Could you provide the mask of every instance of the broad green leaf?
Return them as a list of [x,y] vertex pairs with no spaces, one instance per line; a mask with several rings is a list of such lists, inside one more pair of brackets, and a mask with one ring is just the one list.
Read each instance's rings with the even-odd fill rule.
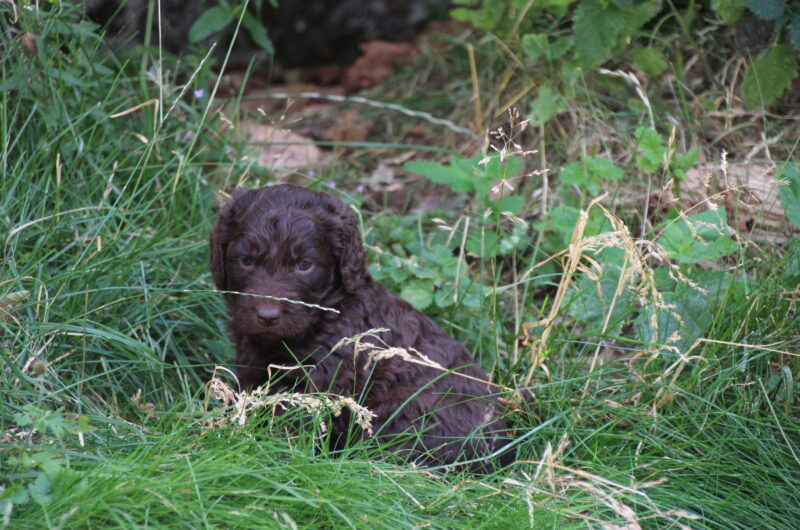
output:
[[427,178],[433,182],[448,185],[453,191],[460,192],[469,192],[474,191],[473,178],[473,174],[465,171],[463,168],[450,165],[444,165],[429,161],[412,161],[404,164],[403,169],[419,174]]
[[786,0],[744,0],[744,5],[763,20],[776,20],[784,14],[785,10]]
[[645,127],[638,127],[635,132],[637,139],[637,146],[641,155],[637,159],[637,166],[642,168],[645,172],[653,172],[657,170],[662,166],[666,150],[663,139],[659,133],[653,129]]
[[662,2],[659,0],[649,0],[645,1],[637,0],[626,0],[628,5],[620,8],[623,17],[624,27],[622,35],[626,37],[630,37],[661,10]]
[[561,58],[573,47],[574,43],[573,39],[569,37],[560,37],[551,43],[547,51],[547,58],[552,61],[555,61]]
[[490,229],[482,230],[478,229],[470,232],[467,238],[466,246],[466,250],[482,258],[486,259],[495,257],[499,250],[497,233]]
[[800,51],[800,15],[798,15],[788,24],[787,29],[787,34],[790,42],[792,46],[795,51]]
[[712,0],[712,7],[726,23],[733,24],[739,20],[744,10],[744,4],[742,0]]
[[431,282],[427,281],[412,280],[403,287],[401,291],[400,296],[418,310],[423,310],[429,307],[433,301],[433,286]]
[[521,43],[523,51],[527,54],[528,58],[531,62],[536,62],[542,55],[546,54],[548,47],[548,36],[545,34],[528,34],[523,36]]
[[586,66],[594,66],[602,62],[612,51],[625,27],[625,20],[622,10],[614,6],[604,7],[600,0],[583,0],[578,5],[573,16],[573,25],[576,42],[576,58]]
[[668,63],[662,50],[651,47],[638,47],[631,51],[634,64],[646,75],[651,78],[658,78],[668,67]]
[[[655,271],[657,288],[662,297],[662,306],[657,308],[651,306],[643,309],[636,326],[640,340],[650,343],[665,344],[668,339],[673,339],[669,344],[678,348],[682,351],[688,350],[695,340],[703,336],[714,321],[716,311],[725,294],[735,295],[742,290],[735,282],[735,276],[721,271],[707,271],[699,270],[693,271],[692,280],[703,289],[703,292],[683,282],[677,282],[668,276],[668,271],[662,268]],[[651,318],[653,310],[656,312],[655,328]]]
[[612,312],[605,333],[607,335],[619,335],[621,331],[620,326],[624,321],[632,316],[638,307],[636,297],[631,290],[625,288],[615,300],[615,295],[620,277],[620,266],[623,262],[625,256],[619,248],[608,248],[603,250],[597,258],[603,267],[603,272],[596,281],[583,274],[579,274],[575,281],[574,288],[569,290],[565,299],[566,313],[590,331],[600,331],[605,325],[608,314]]
[[778,172],[777,178],[787,181],[786,184],[779,186],[779,199],[784,208],[786,216],[794,226],[800,229],[800,171],[795,165],[785,165]]
[[454,298],[454,290],[448,287],[448,288],[436,290],[434,297],[435,303],[437,307],[444,308],[452,306],[455,301]]
[[[479,8],[456,8],[450,10],[450,15],[453,19],[458,20],[467,21],[478,27],[485,30],[490,31],[497,27],[503,19],[505,8],[503,2],[482,2]],[[458,2],[463,5],[474,5],[476,2]]]
[[584,157],[583,162],[593,176],[597,179],[601,179],[620,180],[624,175],[623,170],[617,167],[610,158],[600,157]]
[[211,35],[225,28],[233,21],[234,17],[232,12],[219,6],[214,6],[203,12],[192,25],[189,31],[189,38],[190,42],[195,43],[199,42]]
[[493,186],[495,181],[511,179],[519,174],[524,164],[523,158],[519,156],[511,156],[502,161],[499,154],[494,154],[489,157],[489,162],[477,165],[477,159],[468,159],[468,161],[474,160],[478,168],[478,178],[481,182],[476,184],[476,190],[484,193],[488,192],[490,187]]
[[564,101],[560,94],[553,89],[548,85],[544,85],[539,90],[537,96],[531,103],[528,118],[532,125],[542,125],[564,110]]
[[745,74],[742,84],[742,90],[745,103],[748,108],[755,108],[761,106],[769,106],[777,103],[787,90],[791,87],[792,81],[797,75],[798,65],[791,47],[784,44],[776,44],[766,53],[761,55],[754,59],[752,64]]
[[264,24],[250,13],[246,11],[243,15],[242,20],[242,24],[245,28],[252,39],[257,45],[271,55],[274,55],[274,46],[269,38]]
[[682,263],[697,263],[715,260],[740,250],[740,245],[730,237],[733,232],[727,224],[724,208],[691,215],[684,219],[668,222],[658,242],[663,249],[667,251],[670,258]]
[[524,197],[516,195],[504,196],[498,200],[491,203],[494,210],[498,212],[509,212],[514,215],[519,215],[521,212],[526,202]]

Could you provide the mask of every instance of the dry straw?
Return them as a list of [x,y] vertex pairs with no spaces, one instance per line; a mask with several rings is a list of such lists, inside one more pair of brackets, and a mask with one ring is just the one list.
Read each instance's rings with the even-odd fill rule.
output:
[[[212,377],[206,384],[206,398],[204,404],[205,411],[209,411],[209,403],[212,398],[220,403],[218,409],[220,413],[208,420],[206,424],[207,428],[216,428],[231,424],[242,427],[252,414],[261,409],[271,409],[274,417],[278,413],[292,408],[301,409],[320,423],[320,434],[324,435],[328,429],[324,419],[330,416],[339,417],[345,408],[350,411],[356,424],[364,430],[368,436],[372,435],[372,421],[377,417],[374,413],[351,398],[323,393],[284,393],[270,394],[269,383],[250,391],[237,392],[217,376],[218,371],[225,371],[235,378],[234,374],[227,368],[216,366]],[[302,366],[293,366],[289,367],[270,365],[269,369],[293,370],[305,368]]]

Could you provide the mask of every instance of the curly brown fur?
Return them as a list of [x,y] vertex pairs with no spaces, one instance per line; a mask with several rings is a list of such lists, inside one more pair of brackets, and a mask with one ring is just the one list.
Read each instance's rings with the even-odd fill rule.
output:
[[[378,416],[374,423],[377,439],[388,442],[394,451],[426,464],[446,464],[485,457],[502,448],[505,427],[493,385],[462,344],[446,335],[438,325],[374,280],[367,269],[360,235],[353,215],[341,201],[326,194],[290,185],[279,185],[256,189],[238,189],[222,212],[211,236],[211,268],[215,284],[224,294],[230,314],[229,330],[235,345],[239,379],[243,389],[265,384],[269,365],[303,365],[307,368],[290,371],[270,388],[281,391],[290,387],[355,397]],[[342,338],[352,337],[378,327],[391,330],[378,335],[386,345],[418,351],[447,371],[393,357],[370,363],[365,353],[354,354],[353,344],[333,349]],[[347,436],[347,416],[335,419],[331,430],[334,438]],[[278,299],[298,301],[339,311],[334,312]],[[514,456],[506,452],[501,461],[504,465]]]

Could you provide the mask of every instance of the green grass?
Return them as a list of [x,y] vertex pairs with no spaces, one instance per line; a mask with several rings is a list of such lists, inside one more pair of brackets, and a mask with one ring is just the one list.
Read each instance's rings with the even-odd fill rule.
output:
[[[213,113],[204,120],[205,106],[167,80],[163,91],[132,65],[105,55],[95,34],[64,7],[23,14],[20,27],[37,35],[39,55],[26,53],[8,27],[9,4],[0,4],[3,45],[0,49],[0,156],[0,359],[0,527],[280,527],[459,528],[588,527],[633,524],[649,527],[748,528],[797,526],[800,516],[800,411],[797,391],[800,320],[790,295],[791,261],[767,250],[744,262],[737,274],[744,280],[724,290],[704,337],[712,340],[693,349],[673,382],[678,354],[665,351],[628,361],[635,353],[648,350],[622,328],[615,347],[625,355],[588,372],[598,338],[566,317],[557,322],[550,340],[546,373],[537,370],[531,388],[536,400],[508,413],[520,445],[517,464],[485,476],[413,468],[364,443],[334,453],[316,439],[319,429],[288,433],[282,419],[211,428],[208,422],[226,415],[215,403],[205,404],[205,387],[217,365],[230,366],[232,349],[224,333],[224,308],[207,271],[207,239],[213,218],[214,191],[227,182],[263,177],[241,160],[241,146],[227,139]],[[509,351],[517,340],[512,320],[537,320],[548,288],[559,280],[539,275],[513,298],[510,291],[497,296],[505,304],[474,310],[460,305],[437,314],[443,324],[469,344],[487,368],[497,364],[496,378],[509,386],[524,379],[530,360],[522,347],[517,365],[496,352]],[[529,247],[514,258],[484,263],[489,285],[505,285],[513,270],[519,275],[541,258]],[[163,95],[165,110],[178,103],[165,120],[150,106],[113,120],[109,116]],[[364,213],[364,223],[380,246],[382,215]],[[435,245],[418,226],[409,228],[423,247]]]

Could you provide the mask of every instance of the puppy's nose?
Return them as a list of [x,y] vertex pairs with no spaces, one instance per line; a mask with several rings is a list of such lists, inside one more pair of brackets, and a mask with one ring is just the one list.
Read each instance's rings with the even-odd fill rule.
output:
[[278,320],[280,316],[280,310],[275,307],[259,307],[256,312],[259,320],[265,325],[270,326],[275,324]]

